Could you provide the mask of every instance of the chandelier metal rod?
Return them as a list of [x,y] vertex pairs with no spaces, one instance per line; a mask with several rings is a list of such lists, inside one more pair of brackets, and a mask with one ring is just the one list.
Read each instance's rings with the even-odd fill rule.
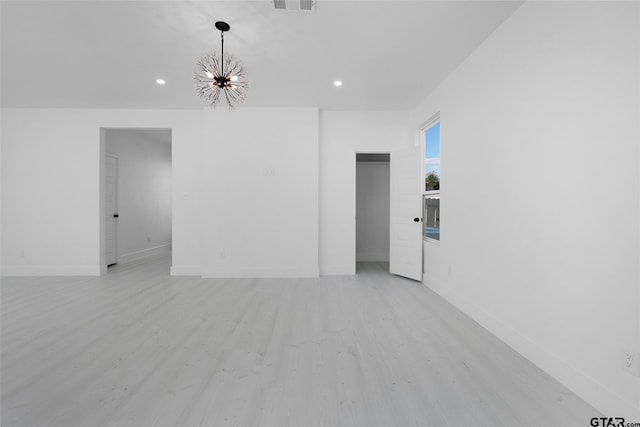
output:
[[224,31],[221,31],[221,76],[224,77]]

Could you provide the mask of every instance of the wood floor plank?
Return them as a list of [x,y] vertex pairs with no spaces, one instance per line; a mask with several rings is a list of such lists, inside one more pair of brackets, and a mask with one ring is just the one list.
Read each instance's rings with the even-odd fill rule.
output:
[[375,426],[585,426],[598,412],[420,283],[389,275],[386,263],[359,263],[356,276],[323,277],[316,279],[208,279],[168,276],[169,259],[160,258],[116,267],[103,277],[3,278],[1,283],[2,309],[0,374],[2,379],[0,422],[3,426],[267,426]]

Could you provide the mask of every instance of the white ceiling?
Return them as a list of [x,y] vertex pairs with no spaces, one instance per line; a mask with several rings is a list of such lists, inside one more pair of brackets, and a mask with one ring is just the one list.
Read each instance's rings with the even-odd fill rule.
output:
[[[354,1],[318,0],[315,12],[274,11],[272,0],[246,1],[38,1],[1,1],[1,102],[3,107],[128,108],[201,108],[205,105],[193,92],[192,71],[197,60],[208,51],[220,49],[220,34],[212,25],[222,19],[231,25],[231,31],[225,34],[225,51],[234,53],[246,66],[251,86],[246,106],[289,106],[344,110],[405,110],[413,108],[520,5],[522,1],[418,1]],[[339,89],[332,85],[337,78],[345,83]],[[154,82],[159,77],[168,83],[161,87]]]

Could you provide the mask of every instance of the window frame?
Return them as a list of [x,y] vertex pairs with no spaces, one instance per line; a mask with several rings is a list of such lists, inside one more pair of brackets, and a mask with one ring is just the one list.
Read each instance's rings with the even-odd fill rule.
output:
[[[440,246],[441,238],[440,232],[437,240],[431,237],[427,237],[425,233],[426,217],[426,199],[437,199],[442,200],[442,169],[440,169],[440,181],[438,190],[426,190],[425,180],[426,176],[426,168],[425,164],[426,154],[426,132],[430,129],[439,124],[441,125],[440,113],[438,112],[422,123],[419,129],[419,132],[422,149],[422,176],[421,176],[423,192],[422,199],[423,217],[422,221],[423,227],[422,233],[423,237],[423,241],[431,243]],[[440,159],[442,159],[442,150],[441,137],[440,140]],[[438,217],[438,229],[441,230],[440,221]],[[441,205],[438,211],[438,216],[441,216]]]

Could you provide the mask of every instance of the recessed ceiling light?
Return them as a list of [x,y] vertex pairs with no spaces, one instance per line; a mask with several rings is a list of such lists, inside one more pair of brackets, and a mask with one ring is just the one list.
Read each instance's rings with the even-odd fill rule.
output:
[[343,81],[334,81],[334,86],[339,87],[340,85],[341,87],[343,83],[341,82]]
[[164,85],[166,83],[165,80],[161,79],[158,79],[157,78],[156,83],[160,85]]

